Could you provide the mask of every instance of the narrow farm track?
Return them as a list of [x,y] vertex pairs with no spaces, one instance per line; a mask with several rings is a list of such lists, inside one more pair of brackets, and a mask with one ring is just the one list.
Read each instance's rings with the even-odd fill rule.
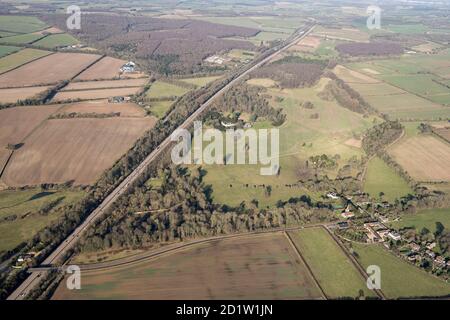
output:
[[[163,153],[166,148],[172,144],[170,135],[154,150],[148,156],[130,175],[126,177],[80,225],[43,261],[42,265],[45,266],[56,264],[69,250],[73,248],[80,238],[83,233],[87,231],[92,224],[105,213],[108,208],[123,194],[127,191],[132,184],[143,174],[148,166]],[[314,29],[315,25],[309,25],[299,34],[294,34],[290,40],[267,57],[253,65],[241,71],[234,79],[213,95],[190,116],[185,121],[178,129],[188,129],[193,123],[203,112],[209,108],[214,101],[225,92],[238,83],[246,76],[255,70],[264,65],[280,54],[287,50],[310,33]],[[44,278],[45,272],[33,272],[8,298],[8,300],[22,300],[40,283],[41,277]]]

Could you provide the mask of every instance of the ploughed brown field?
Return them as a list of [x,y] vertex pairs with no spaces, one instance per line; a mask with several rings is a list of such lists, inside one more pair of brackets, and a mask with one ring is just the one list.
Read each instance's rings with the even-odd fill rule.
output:
[[142,89],[142,87],[133,87],[131,88],[122,88],[104,89],[100,89],[77,91],[66,91],[57,93],[53,99],[54,102],[59,102],[63,101],[81,99],[79,100],[105,99],[116,96],[130,96],[139,93]]
[[438,128],[433,130],[433,131],[445,140],[449,142],[450,142],[450,128]]
[[120,69],[126,62],[126,61],[110,57],[104,57],[99,61],[95,64],[86,70],[77,77],[76,80],[93,80],[108,79],[112,79],[120,76]]
[[145,111],[137,105],[133,103],[110,103],[106,100],[97,100],[95,101],[88,101],[70,104],[65,105],[58,113],[94,113],[99,114],[120,113],[121,117],[145,117]]
[[312,52],[316,50],[319,46],[322,40],[318,37],[311,36],[307,36],[295,44],[291,49],[291,51],[297,51]]
[[57,106],[28,106],[26,107],[18,107],[0,110],[0,171],[1,171],[10,153],[6,148],[8,144],[17,144],[22,143],[26,136],[30,134],[36,127],[53,113],[57,111],[59,107]]
[[0,76],[0,88],[31,86],[54,84],[63,80],[68,80],[72,78],[95,61],[101,57],[98,55],[74,53],[55,53],[22,66],[16,69],[1,75]]
[[29,134],[43,121],[53,113],[57,111],[60,106],[26,106],[22,107],[17,107],[0,110],[0,148],[4,148],[9,143],[15,144],[23,142],[23,139]]
[[72,82],[61,91],[80,90],[98,89],[107,88],[117,88],[134,87],[138,87],[143,86],[147,83],[148,79],[144,78],[139,79],[128,79],[120,80],[98,81],[94,81]]
[[42,86],[40,87],[32,87],[20,88],[4,89],[0,89],[0,103],[15,103],[19,100],[31,99],[32,98],[45,91],[51,87],[47,86]]
[[337,77],[341,78],[344,82],[349,83],[355,83],[370,84],[378,83],[382,82],[378,80],[363,74],[347,68],[343,66],[339,65],[338,64],[333,71],[336,75]]
[[450,181],[450,172],[449,168],[450,160],[450,145],[433,136],[421,136],[405,139],[397,143],[389,152],[400,165],[410,174],[412,178],[418,181]]
[[190,299],[321,299],[320,291],[301,259],[282,233],[221,240],[199,245],[156,259],[127,266],[108,269],[100,271],[82,272],[82,289],[69,291],[63,280],[52,299],[154,299],[159,300]]
[[146,118],[69,119],[47,120],[24,141],[24,146],[15,152],[4,173],[2,180],[6,185],[13,186],[38,185],[44,183],[62,183],[73,180],[77,185],[86,185],[95,182],[105,170],[111,167],[135,142],[144,132],[152,128],[156,122],[154,118],[144,117]]

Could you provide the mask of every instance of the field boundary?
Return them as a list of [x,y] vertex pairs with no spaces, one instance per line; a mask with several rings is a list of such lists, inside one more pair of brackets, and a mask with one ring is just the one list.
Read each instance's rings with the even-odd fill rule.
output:
[[[47,51],[50,52],[49,54],[36,58],[18,66],[13,68],[9,70],[4,72],[0,72],[0,76],[13,71],[21,67],[31,63],[37,61],[46,57],[48,57],[54,54],[56,54],[56,52]],[[17,88],[23,88],[21,87],[12,87],[8,89]],[[21,50],[18,51],[14,53],[17,53],[21,51]],[[46,50],[42,50],[40,51],[44,51]],[[41,85],[44,86],[46,85]]]
[[[389,85],[410,94],[423,99],[429,102],[434,104],[439,105],[442,107],[449,107],[449,106],[444,104],[433,101],[428,98],[417,93],[415,93],[390,83],[383,79],[378,79],[361,72],[357,70],[353,69],[348,65],[343,66],[355,72],[361,73],[370,78],[374,80],[380,81],[380,83],[385,83],[383,84]],[[436,77],[441,77],[433,73],[429,73]],[[386,95],[383,94],[379,96],[388,96],[390,95]],[[398,74],[401,75],[403,74]]]
[[[331,237],[340,248],[346,256],[356,268],[365,282],[366,282],[369,277],[365,270],[362,266],[353,255],[351,255],[345,247],[327,227],[322,226],[322,227]],[[387,299],[383,292],[379,289],[374,289],[376,290],[372,290],[377,294],[377,296],[385,300]]]
[[[22,143],[26,143],[24,142],[39,128],[43,126],[46,121],[48,121],[51,116],[59,112],[64,106],[65,105],[62,105],[58,108],[46,118],[37,125],[22,139]],[[2,169],[0,173],[0,180],[3,175],[12,159],[15,150],[12,150],[12,151],[8,159]],[[28,106],[21,106],[22,108],[26,108]]]
[[1,170],[0,173],[0,180],[3,175],[13,155],[14,151],[15,150],[11,150],[11,151]]
[[311,268],[307,262],[306,261],[298,247],[296,246],[288,232],[283,232],[283,233],[291,246],[297,254],[306,267],[312,278],[319,289],[321,293],[325,300],[329,300],[329,298],[326,294],[324,290],[315,276]]

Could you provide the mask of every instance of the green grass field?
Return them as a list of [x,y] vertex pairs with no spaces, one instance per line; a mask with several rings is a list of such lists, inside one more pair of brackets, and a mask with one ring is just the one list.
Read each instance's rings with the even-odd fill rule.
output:
[[29,44],[38,40],[44,37],[44,35],[40,34],[23,34],[19,35],[2,38],[0,39],[0,43],[13,44]]
[[377,245],[365,245],[354,243],[353,247],[358,256],[358,261],[366,268],[371,265],[379,266],[381,270],[381,289],[386,296],[392,299],[404,297],[432,297],[450,295],[450,284],[447,283],[428,274],[424,271],[395,256],[382,247]]
[[180,81],[198,86],[198,87],[202,87],[220,78],[220,76],[210,76],[206,77],[200,77],[190,78],[180,79]]
[[[46,191],[39,189],[32,189],[20,191],[0,191],[0,251],[9,250],[14,248],[22,242],[30,239],[40,230],[59,217],[55,214],[41,215],[35,213],[44,206],[64,196],[64,199],[59,206],[79,200],[83,196],[83,192],[73,191]],[[3,219],[14,215],[18,216],[15,220],[8,222]]]
[[403,179],[381,159],[376,157],[371,159],[369,163],[364,183],[364,191],[368,193],[374,198],[378,198],[381,191],[385,194],[382,199],[392,202],[396,199],[414,193],[405,180]]
[[170,108],[174,101],[156,101],[158,102],[153,102],[151,103],[151,107],[150,109],[153,114],[159,118],[165,117],[164,116]]
[[0,58],[8,55],[15,52],[19,51],[22,48],[11,46],[1,46],[0,44]]
[[[349,68],[378,80],[385,80],[390,83],[383,82],[379,83],[349,83],[350,86],[362,95],[365,100],[372,106],[392,119],[409,120],[435,120],[444,119],[450,117],[450,108],[446,107],[442,105],[450,95],[447,91],[441,89],[446,88],[433,82],[430,75],[400,74],[395,74],[395,70],[387,69],[386,63],[381,66],[377,63],[357,63],[348,65]],[[423,89],[406,79],[415,79],[416,77],[425,81],[432,82],[428,88],[429,83],[422,83]],[[401,60],[395,60],[401,65]],[[422,93],[423,97],[417,96]],[[409,68],[405,64],[404,68]]]
[[7,37],[17,35],[17,33],[2,31],[0,31],[0,38],[5,37]]
[[390,75],[382,76],[382,79],[389,83],[393,85],[401,88],[409,92],[413,93],[437,103],[450,104],[450,90],[447,88],[433,81],[437,77],[429,74],[424,75],[420,74],[418,75]]
[[[213,197],[216,202],[232,205],[238,205],[242,200],[248,203],[255,198],[260,202],[260,207],[273,206],[279,199],[284,200],[306,194],[317,199],[318,195],[301,188],[292,187],[288,185],[297,183],[299,179],[296,172],[300,161],[305,161],[311,156],[326,154],[332,156],[339,154],[338,168],[325,171],[330,178],[336,177],[338,169],[347,164],[350,158],[364,155],[361,149],[350,146],[345,143],[356,134],[360,134],[372,126],[375,118],[367,118],[341,107],[334,101],[324,101],[316,95],[324,88],[325,82],[321,81],[318,85],[312,88],[296,89],[267,89],[269,94],[273,97],[280,97],[284,99],[280,104],[274,100],[270,102],[276,107],[282,107],[287,117],[286,122],[279,128],[280,140],[280,164],[281,170],[279,176],[260,176],[260,165],[208,165],[202,166],[209,172],[204,180],[214,188]],[[311,101],[315,106],[313,110],[304,109],[299,105],[305,101]],[[257,186],[264,185],[272,185],[272,195],[267,197],[263,188]],[[314,120],[309,117],[318,112],[320,119]],[[268,122],[263,122],[267,129],[273,126]],[[356,171],[351,173],[356,175]]]
[[284,40],[288,38],[290,34],[285,33],[273,32],[268,32],[264,31],[259,33],[255,36],[250,38],[247,39],[258,46],[261,42],[265,42],[279,40]]
[[174,96],[178,97],[183,95],[189,91],[189,89],[184,88],[171,84],[161,81],[155,81],[151,86],[147,93],[147,98],[153,98],[170,97]]
[[367,288],[365,280],[342,250],[329,234],[323,228],[309,228],[296,232],[290,233],[295,244],[312,270],[314,275],[318,281],[328,297],[334,299],[342,297],[357,297],[361,289],[366,296],[377,296]]
[[0,16],[0,22],[1,30],[5,31],[21,33],[29,33],[38,31],[42,30],[46,28],[46,24],[37,18],[29,16]]
[[406,24],[396,25],[390,24],[383,28],[389,31],[397,33],[406,34],[422,34],[430,30],[429,27],[426,26],[422,24]]
[[47,55],[51,54],[51,52],[40,50],[27,48],[18,52],[9,55],[0,59],[0,73],[2,73],[10,70],[20,66],[26,63]]
[[68,34],[56,34],[54,35],[50,35],[34,43],[35,46],[38,46],[47,48],[51,48],[62,47],[72,45],[79,43],[77,39],[72,36]]
[[[443,82],[450,76],[450,50],[444,50],[436,54],[432,55],[422,54],[415,54],[405,55],[400,58],[351,63],[347,65],[350,68],[403,89],[413,95],[417,95],[424,98],[427,103],[433,102],[430,117],[442,116],[444,117],[449,115],[443,110],[436,110],[437,106],[450,104],[450,93],[449,89],[432,80]],[[420,111],[422,119],[426,114],[421,109]],[[411,113],[413,117],[416,110],[412,110]],[[407,97],[400,97],[405,101]],[[370,72],[374,70],[377,74]],[[379,95],[383,95],[382,91]]]
[[446,227],[444,228],[450,229],[450,208],[445,209],[432,209],[422,210],[416,213],[417,214],[404,215],[400,221],[391,223],[392,227],[399,229],[407,227],[410,228],[414,228],[420,232],[424,227],[428,228],[432,232],[436,232],[436,222],[440,222]]

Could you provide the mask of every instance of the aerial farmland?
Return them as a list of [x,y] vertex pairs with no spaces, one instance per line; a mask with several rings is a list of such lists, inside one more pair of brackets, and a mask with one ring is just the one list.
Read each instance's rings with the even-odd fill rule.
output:
[[226,300],[354,300],[447,299],[450,295],[450,28],[448,17],[450,6],[446,1],[385,1],[327,0],[313,1],[237,0],[135,1],[131,3],[115,0],[86,1],[69,8],[64,1],[2,1],[0,5],[0,300],[157,300],[185,301]]

